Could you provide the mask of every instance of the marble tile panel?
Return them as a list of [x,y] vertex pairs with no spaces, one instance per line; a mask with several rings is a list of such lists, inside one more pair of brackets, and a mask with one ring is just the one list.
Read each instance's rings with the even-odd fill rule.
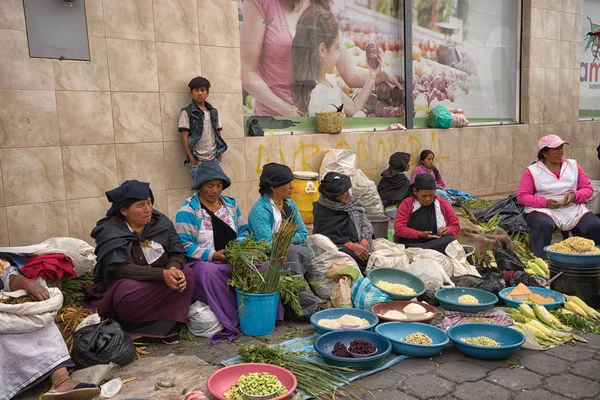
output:
[[247,219],[249,213],[254,205],[259,199],[260,195],[258,191],[259,187],[259,181],[259,180],[246,182],[247,196],[247,204],[245,209],[241,209],[242,215]]
[[134,179],[145,182],[149,182],[153,191],[166,190],[163,142],[155,143],[138,143],[116,144],[117,158],[117,175],[119,184],[128,179]]
[[[461,177],[460,165],[461,161],[457,160],[452,161],[442,161],[436,162],[438,168],[447,186],[453,188],[458,188],[462,184]],[[412,176],[412,170],[408,170],[406,176],[410,179]],[[418,159],[413,162],[416,167]]]
[[240,43],[239,30],[238,7],[237,2],[217,0],[204,0],[198,2],[198,12],[199,28],[200,44],[211,46],[234,47],[239,47]]
[[218,111],[221,124],[223,128],[222,134],[224,139],[230,139],[243,138],[245,134],[245,129],[244,120],[242,99],[239,94],[219,93],[211,93],[208,100]]
[[479,134],[477,140],[477,156],[488,160],[496,155],[496,140],[497,132],[506,128],[504,127],[484,127],[479,130]]
[[559,96],[559,69],[549,68],[543,68],[544,76],[543,80],[544,86],[544,91],[543,96]]
[[7,219],[7,224],[10,237],[10,246],[19,246],[37,244],[51,237],[64,237],[69,236],[69,231],[66,204],[65,200],[56,202],[47,202],[35,204],[18,205],[14,206],[6,207]]
[[118,39],[106,39],[111,91],[141,91],[158,92],[158,75],[155,43],[147,41],[128,40]]
[[45,147],[41,152],[39,148],[16,148],[0,150],[0,165],[3,177],[5,201],[6,205],[15,205],[65,200],[65,187],[60,147]]
[[[452,129],[454,130],[447,130],[441,131],[438,137],[438,145],[439,143],[438,152],[448,160],[456,161],[454,160],[460,160],[461,154],[459,143],[459,138],[463,131]],[[419,159],[412,161],[411,159],[411,163],[417,163]],[[477,129],[475,128],[464,128],[467,129]]]
[[[234,183],[227,189],[223,193],[226,195],[234,198],[241,212],[243,217],[247,220],[250,205],[248,204],[248,200],[249,194],[247,190],[247,182],[237,182],[239,183]],[[248,212],[244,212],[244,210],[248,210]]]
[[8,90],[0,90],[0,148],[15,147],[51,146],[60,144],[59,128],[58,124],[56,100],[54,91]]
[[544,26],[544,38],[549,39],[559,40],[561,31],[561,15],[560,11],[550,10],[546,10],[546,18]]
[[542,65],[546,68],[559,68],[563,59],[561,52],[562,49],[560,40],[549,39],[545,39],[544,41],[546,53],[542,61]]
[[514,141],[513,137],[514,127],[502,127],[496,130],[495,135],[495,147],[496,155],[504,155],[513,154],[513,145]]
[[153,191],[154,199],[154,201],[153,208],[162,213],[166,215],[167,215],[168,209],[167,190],[155,190],[157,191]]
[[221,166],[224,172],[228,175],[232,182],[246,182],[246,171],[241,162],[246,157],[245,148],[245,142],[243,138],[239,139],[231,139],[227,141],[228,149],[223,157]]
[[514,162],[513,155],[507,155],[503,156],[498,156],[494,159],[496,167],[496,180],[495,178],[496,185],[504,185],[513,183],[514,169]]
[[62,152],[64,173],[66,190],[66,196],[68,200],[92,197],[103,196],[105,192],[118,186],[117,176],[116,155],[115,145],[67,146],[62,147]]
[[86,198],[66,201],[67,208],[69,232],[69,236],[83,240],[89,243],[90,245],[95,246],[95,242],[90,235],[92,230],[96,225],[97,221],[104,217],[111,204],[108,201],[105,196],[100,197]]
[[201,65],[202,75],[211,81],[211,93],[229,93],[242,94],[240,61],[240,52],[238,48],[207,46],[202,45],[200,49]]
[[8,231],[8,225],[7,220],[6,207],[0,207],[0,247],[6,247],[10,246],[9,236]]
[[2,57],[0,57],[0,89],[19,89],[54,90],[52,66],[52,61],[48,59],[36,58],[30,58],[26,31],[8,30],[4,30],[0,29],[0,49],[2,49]]
[[23,4],[23,0],[4,0],[0,9],[0,29],[9,30],[15,30],[26,31],[26,24],[24,11]]
[[547,10],[543,9],[535,8],[531,8],[531,37],[538,38],[546,38],[545,34],[545,30]]
[[579,65],[580,55],[575,51],[579,46],[579,44],[575,42],[561,41],[558,42],[559,46],[559,51],[560,57],[559,64],[559,68],[572,69]]
[[[154,21],[156,38],[157,42],[185,43],[190,44],[199,44],[197,0],[153,0]],[[177,20],[177,24],[172,22]]]
[[164,157],[166,181],[167,189],[175,189],[190,188],[192,184],[191,174],[188,166],[184,165],[185,158],[187,157],[181,142],[164,142]]
[[66,145],[101,144],[114,143],[114,137],[111,101],[109,92],[58,91],[56,91],[56,97],[58,110],[61,144]]
[[460,156],[461,160],[466,160],[478,158],[477,157],[479,153],[478,148],[478,138],[480,134],[480,129],[467,128],[460,132],[459,137],[459,146]]
[[554,10],[559,11],[561,10],[561,0],[546,0],[546,8],[550,10]]
[[5,206],[4,192],[4,188],[2,178],[2,172],[0,167],[0,207]]
[[575,18],[580,18],[574,14],[568,13],[563,11],[560,15],[561,20],[560,31],[560,40],[569,41],[575,41]]
[[153,10],[152,0],[130,0],[126,1],[118,0],[103,0],[104,24],[107,37],[121,39],[127,39],[155,41]]
[[159,93],[114,92],[111,97],[112,103],[112,109],[116,143],[153,142],[157,142],[162,141],[162,135]]
[[460,178],[458,188],[460,190],[467,191],[479,187],[480,181],[481,176],[478,170],[479,160],[473,159],[463,160],[459,161]]
[[280,136],[264,136],[262,137],[248,137],[244,138],[245,142],[246,158],[245,157],[246,167],[246,179],[249,181],[258,180],[262,171],[262,166],[267,163],[272,162],[281,162],[280,145]]
[[524,0],[523,5],[523,7],[527,7],[545,9],[547,8],[547,0]]
[[316,169],[311,159],[322,152],[316,144],[313,143],[313,135],[282,135],[280,138],[280,143],[282,155],[282,162],[288,166],[294,171],[318,171],[318,166]]
[[159,88],[161,92],[176,92],[189,93],[188,82],[194,77],[201,75],[200,60],[200,47],[197,45],[193,45],[173,43],[164,43],[156,42],[156,48],[157,60],[158,64]]
[[[582,30],[583,23],[583,19],[581,15],[582,14],[575,14],[575,18],[573,27],[574,29],[573,33],[573,37],[575,42],[580,43],[583,41],[584,37]],[[578,3],[582,2],[582,0],[577,0],[577,4]]]
[[107,54],[106,49],[106,42],[105,38],[91,37],[89,39],[90,61],[58,60],[56,59],[52,60],[53,68],[54,83],[56,90],[98,91],[110,91]]
[[[181,109],[190,104],[191,100],[189,93],[160,93],[161,123],[163,141],[175,141],[182,142],[181,134],[178,130],[178,122]],[[221,116],[221,110],[217,107],[217,108]],[[226,121],[221,121],[224,126]],[[214,103],[210,101],[211,104],[216,107]],[[212,99],[213,95],[211,95],[211,101]]]
[[381,172],[389,166],[389,159],[392,154],[396,152],[393,144],[394,136],[394,132],[392,131],[377,132],[370,135],[369,142],[369,152],[372,162],[373,169],[380,171],[376,176],[378,177]]
[[560,113],[559,96],[548,96],[544,98],[544,123],[549,123],[566,122],[564,121],[559,121]]
[[478,187],[479,189],[492,187],[495,186],[496,180],[496,164],[490,159],[481,158],[477,160],[477,164],[476,168],[479,179],[479,183]]
[[563,13],[575,13],[577,9],[576,4],[576,3],[580,1],[581,0],[561,0],[561,10]]
[[[334,147],[338,149],[347,149],[356,152],[356,167],[365,170],[372,169],[372,160],[369,154],[368,148],[369,144],[369,137],[359,133],[350,132],[346,133],[342,133],[338,141]],[[415,133],[415,135],[419,135],[419,133]]]
[[89,37],[105,37],[104,18],[104,14],[102,0],[85,0],[85,8],[87,24],[88,34]]

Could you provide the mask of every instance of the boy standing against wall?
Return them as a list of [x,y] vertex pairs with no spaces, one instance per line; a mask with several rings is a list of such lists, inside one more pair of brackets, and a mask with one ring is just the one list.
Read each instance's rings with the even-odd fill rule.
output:
[[199,165],[203,162],[207,162],[216,159],[221,161],[224,153],[227,149],[227,145],[221,136],[222,128],[219,119],[217,110],[210,103],[206,102],[210,88],[210,83],[206,78],[200,77],[195,77],[189,83],[190,92],[192,97],[192,102],[186,107],[181,109],[178,125],[178,129],[182,134],[182,140],[187,156],[185,164],[189,166],[193,180]]

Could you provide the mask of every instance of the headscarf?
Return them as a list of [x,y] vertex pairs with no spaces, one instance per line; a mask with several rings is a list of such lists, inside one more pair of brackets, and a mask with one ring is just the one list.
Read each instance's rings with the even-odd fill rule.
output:
[[[348,213],[353,223],[359,239],[366,238],[369,244],[369,250],[372,246],[373,227],[365,213],[364,206],[360,200],[354,196],[350,196],[350,199],[348,203],[343,203],[332,200],[322,194],[317,202],[325,207],[335,211],[343,211]],[[331,172],[326,175],[327,177]]]
[[294,179],[293,173],[289,167],[285,165],[277,163],[268,163],[263,166],[263,169],[259,179],[260,186],[263,186],[263,184],[268,184],[269,186],[278,187],[286,184],[290,182]]
[[109,217],[119,214],[120,209],[129,208],[134,203],[141,200],[147,200],[149,197],[154,204],[154,197],[149,185],[149,183],[135,180],[127,180],[118,187],[109,191],[105,192],[105,194],[108,200],[112,205],[106,215]]
[[415,177],[415,180],[412,186],[416,191],[423,190],[436,190],[436,184],[435,179],[431,175],[427,173],[419,174]]
[[410,162],[410,158],[411,158],[410,154],[403,152],[396,152],[390,156],[389,163],[389,169],[399,172],[405,172],[407,169]]
[[321,181],[319,185],[319,191],[322,195],[334,202],[336,197],[344,193],[352,187],[352,184],[350,179],[347,175],[336,172],[331,171],[326,174]]
[[223,189],[227,189],[231,184],[231,180],[223,171],[218,160],[214,160],[209,162],[202,162],[198,168],[196,174],[191,190],[196,190],[205,183],[214,180],[221,180],[223,183]]

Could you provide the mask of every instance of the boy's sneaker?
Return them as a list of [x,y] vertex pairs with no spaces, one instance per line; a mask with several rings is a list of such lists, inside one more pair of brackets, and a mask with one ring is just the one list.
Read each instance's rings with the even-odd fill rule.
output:
[[142,350],[146,348],[150,343],[150,340],[152,340],[148,337],[140,337],[140,338],[133,340],[134,345],[138,348]]

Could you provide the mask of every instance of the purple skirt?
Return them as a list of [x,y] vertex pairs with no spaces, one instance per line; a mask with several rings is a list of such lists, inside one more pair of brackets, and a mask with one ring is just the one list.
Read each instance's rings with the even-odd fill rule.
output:
[[[235,290],[226,284],[227,280],[231,278],[231,268],[229,264],[200,261],[192,261],[187,264],[193,271],[194,279],[193,300],[198,300],[208,304],[224,328],[212,337],[212,343],[215,344],[225,339],[232,341],[238,338],[240,334],[237,301]],[[277,321],[282,321],[284,311],[281,303],[278,308],[277,317]]]
[[184,266],[182,270],[186,278],[187,286],[183,292],[175,291],[169,288],[164,282],[154,281],[139,281],[131,279],[120,279],[109,284],[103,293],[94,292],[95,285],[86,287],[86,292],[88,299],[86,306],[97,309],[99,315],[103,318],[108,318],[133,324],[157,321],[172,321],[186,324],[194,287],[194,275],[191,269]]

